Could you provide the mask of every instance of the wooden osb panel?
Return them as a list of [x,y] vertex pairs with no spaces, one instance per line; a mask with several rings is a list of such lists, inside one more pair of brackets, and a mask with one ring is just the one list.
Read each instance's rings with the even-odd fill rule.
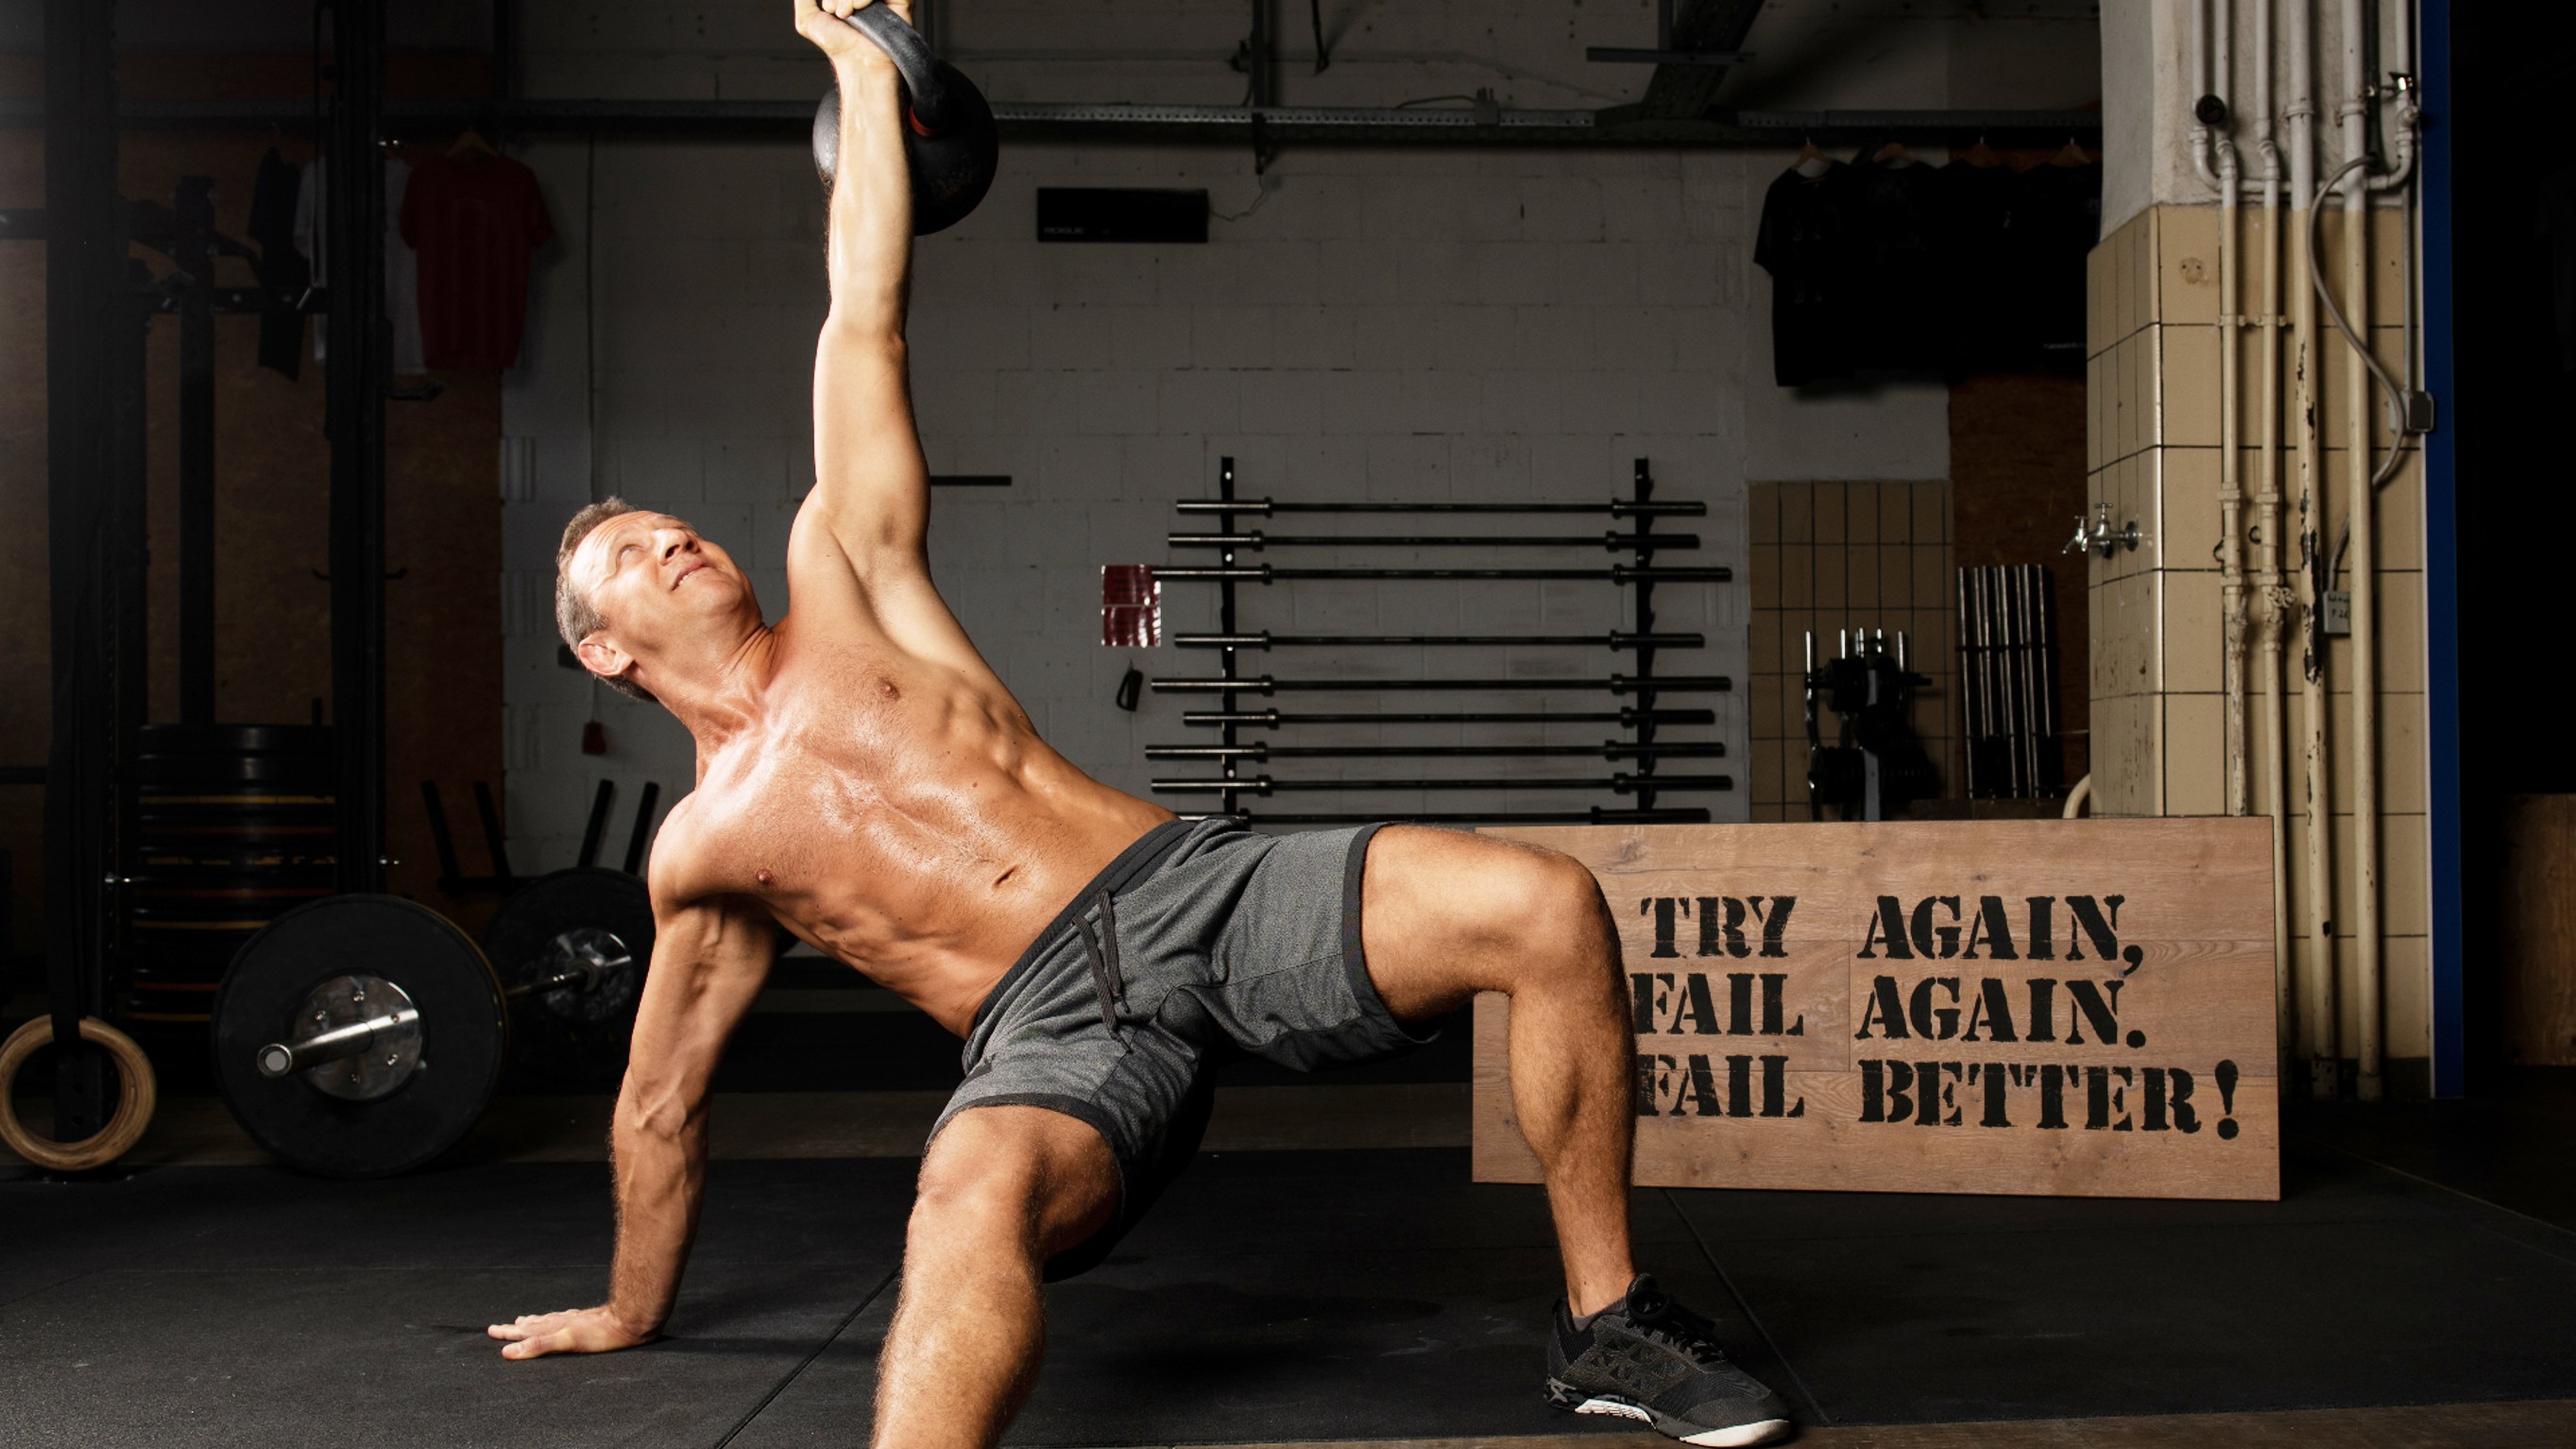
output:
[[[1528,828],[1490,832],[1566,851],[1594,870],[1620,928],[1636,1026],[1637,1180],[1641,1185],[2271,1199],[2279,1192],[2269,825],[2255,818]],[[1508,1000],[1488,994],[1476,1006],[1473,1162],[1478,1181],[1538,1181],[1538,1165],[1516,1129],[1506,1057]]]
[[2509,1060],[2525,1065],[2576,1066],[2576,956],[2567,945],[2576,930],[2576,795],[2525,795],[2508,798],[2505,815],[2506,866],[2503,885],[2504,995],[2505,1038]]

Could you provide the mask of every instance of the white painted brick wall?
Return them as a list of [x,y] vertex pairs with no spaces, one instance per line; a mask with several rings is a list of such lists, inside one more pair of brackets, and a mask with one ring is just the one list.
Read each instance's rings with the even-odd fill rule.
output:
[[[1658,525],[1703,538],[1696,560],[1743,568],[1747,479],[1944,476],[1947,395],[1936,385],[1803,397],[1770,386],[1768,285],[1749,261],[1761,194],[1785,153],[1287,148],[1263,178],[1233,149],[1031,144],[1011,147],[989,200],[966,224],[918,245],[911,329],[917,418],[934,471],[1012,474],[1011,488],[934,494],[933,569],[960,619],[1057,749],[1121,789],[1205,767],[1143,760],[1144,745],[1192,739],[1177,717],[1213,697],[1148,694],[1135,715],[1111,702],[1120,674],[1213,675],[1214,650],[1105,650],[1097,644],[1098,567],[1214,554],[1166,549],[1175,498],[1212,495],[1220,457],[1234,457],[1242,494],[1327,499],[1604,499],[1626,491],[1633,457],[1650,457],[1662,497],[1706,500],[1709,517]],[[560,668],[550,619],[552,555],[563,520],[595,486],[686,514],[742,559],[772,616],[784,610],[783,541],[811,484],[809,368],[824,307],[821,200],[801,145],[613,138],[531,146],[561,238],[538,262],[525,361],[505,393],[513,482],[504,504],[509,820],[515,857],[531,869],[569,862],[597,778],[621,781],[618,839],[643,780],[675,797],[692,779],[690,741],[667,717]],[[1332,69],[1282,68],[1290,104],[1378,104],[1493,85],[1509,105],[1594,105],[1634,98],[1645,69],[1584,64],[1582,45],[1648,43],[1648,0],[1569,9],[1555,0],[1409,0],[1326,10],[1340,37]],[[1240,4],[1213,0],[940,0],[933,29],[998,99],[1241,101],[1242,79],[1222,66],[1243,24]],[[1749,106],[1944,105],[1951,70],[1993,79],[1995,44],[2090,55],[2089,6],[2053,3],[1971,25],[1898,3],[1774,0],[1755,35],[1757,53],[1808,56],[1767,81],[1759,61],[1728,82],[1727,101]],[[525,78],[531,95],[814,96],[824,75],[765,0],[529,7]],[[1279,631],[1493,632],[1631,628],[1625,595],[1605,584],[1332,582],[1244,589],[1240,624]],[[1205,187],[1219,214],[1206,247],[1037,245],[1033,193],[1041,184]],[[1606,650],[1285,650],[1243,656],[1244,671],[1290,677],[1601,677],[1636,665]],[[1708,632],[1707,649],[1662,653],[1661,672],[1745,674],[1743,583],[1658,587],[1657,627]],[[1569,808],[1602,795],[1351,790],[1277,797],[1254,807],[1295,812]],[[1282,732],[1277,742],[1601,742],[1612,726],[1357,726]],[[1611,773],[1607,761],[1275,762],[1272,775],[1404,779],[1428,774]],[[1599,694],[1276,695],[1279,708],[1604,709]],[[2017,65],[2030,93],[1961,95],[1958,105],[2067,105],[2090,99],[2069,67]],[[1741,698],[1719,695],[1716,728],[1666,730],[1666,739],[1722,739],[1731,759],[1667,764],[1673,774],[1746,769]],[[1542,561],[1526,551],[1270,553],[1273,562]],[[1166,584],[1166,632],[1215,626],[1213,586]],[[1609,520],[1468,520],[1439,530],[1598,532]],[[1288,518],[1270,532],[1376,531],[1426,522]],[[581,726],[605,723],[609,753],[580,755]],[[1704,797],[1720,820],[1745,817],[1740,793]]]

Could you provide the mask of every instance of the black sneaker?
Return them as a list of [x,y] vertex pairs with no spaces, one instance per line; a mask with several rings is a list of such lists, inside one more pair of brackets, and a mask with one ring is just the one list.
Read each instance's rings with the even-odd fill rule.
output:
[[1641,1274],[1622,1299],[1581,1330],[1574,1326],[1568,1305],[1560,1301],[1549,1346],[1546,1397],[1551,1404],[1576,1413],[1614,1415],[1642,1421],[1668,1436],[1699,1446],[1749,1446],[1775,1442],[1792,1432],[1788,1409],[1776,1395],[1728,1362],[1714,1338],[1714,1325],[1675,1302]]

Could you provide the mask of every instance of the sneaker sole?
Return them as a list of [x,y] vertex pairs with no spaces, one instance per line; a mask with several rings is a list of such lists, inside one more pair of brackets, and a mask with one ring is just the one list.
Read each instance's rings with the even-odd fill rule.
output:
[[1787,1437],[1793,1426],[1788,1419],[1776,1418],[1720,1428],[1703,1428],[1655,1412],[1644,1405],[1611,1396],[1585,1396],[1582,1392],[1551,1377],[1543,1394],[1553,1406],[1578,1414],[1615,1416],[1642,1422],[1681,1442],[1710,1449],[1735,1449],[1772,1443]]

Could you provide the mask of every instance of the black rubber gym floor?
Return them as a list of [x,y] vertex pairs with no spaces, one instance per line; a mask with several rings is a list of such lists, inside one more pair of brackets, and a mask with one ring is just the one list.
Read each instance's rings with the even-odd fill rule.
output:
[[[94,1446],[362,1443],[795,1446],[862,1442],[913,1164],[885,1160],[719,1161],[673,1338],[629,1354],[505,1364],[480,1330],[491,1319],[597,1300],[610,1242],[606,1169],[595,1165],[483,1164],[369,1184],[332,1184],[261,1168],[162,1168],[107,1182],[59,1183],[22,1170],[0,1181],[0,1357],[12,1443]],[[1748,1368],[1782,1387],[1807,1423],[1915,1422],[2576,1396],[2576,1234],[2294,1134],[2279,1205],[1640,1191],[1636,1230],[1647,1265],[1721,1324]],[[1194,1166],[1105,1268],[1050,1290],[1051,1357],[1011,1442],[1033,1445],[1514,1435],[1620,1425],[1555,1416],[1535,1399],[1541,1325],[1556,1287],[1544,1207],[1535,1189],[1470,1186],[1463,1151],[1213,1153]]]

